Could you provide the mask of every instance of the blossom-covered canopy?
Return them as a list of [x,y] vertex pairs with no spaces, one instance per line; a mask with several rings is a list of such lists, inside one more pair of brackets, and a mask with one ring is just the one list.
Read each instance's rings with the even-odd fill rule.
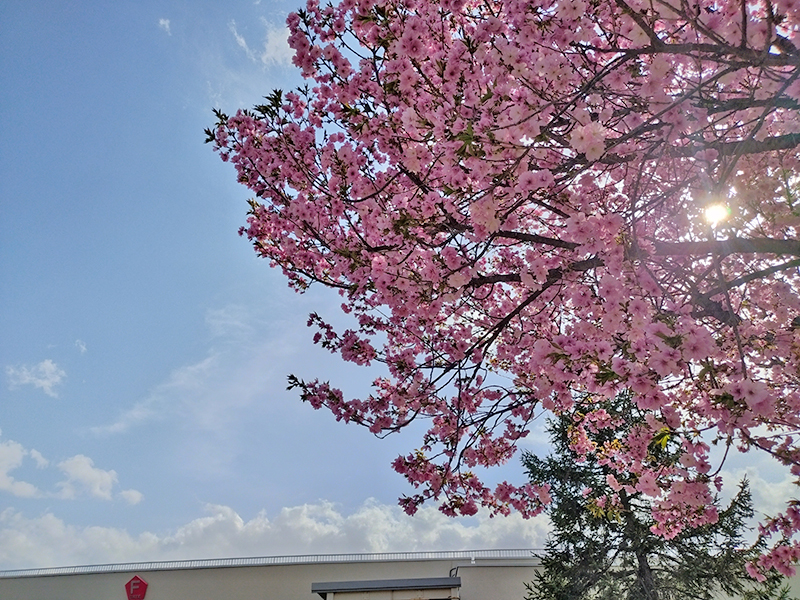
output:
[[[245,232],[259,254],[279,266],[298,291],[315,281],[339,290],[358,327],[339,333],[315,314],[316,341],[357,365],[382,361],[388,370],[365,399],[348,399],[328,382],[292,380],[308,402],[383,435],[425,418],[430,426],[418,448],[393,463],[418,491],[400,501],[409,512],[431,497],[449,514],[474,514],[480,504],[500,513],[535,514],[549,498],[547,486],[483,484],[473,469],[507,462],[539,413],[568,411],[578,393],[595,407],[575,422],[572,445],[580,453],[597,455],[653,500],[657,532],[667,536],[716,519],[711,500],[721,480],[708,446],[768,453],[800,477],[800,345],[798,155],[800,140],[800,4],[795,0],[345,0],[325,7],[313,0],[288,20],[295,63],[309,82],[305,89],[269,95],[264,105],[220,117],[209,139],[255,195]],[[603,404],[624,390],[648,413],[647,424],[607,448],[592,444],[586,430],[605,426]],[[787,570],[799,554],[800,508],[795,503],[763,526],[775,544],[757,567]],[[650,447],[668,443],[680,447],[679,460],[655,462]],[[703,216],[711,203],[725,207],[710,223]]]

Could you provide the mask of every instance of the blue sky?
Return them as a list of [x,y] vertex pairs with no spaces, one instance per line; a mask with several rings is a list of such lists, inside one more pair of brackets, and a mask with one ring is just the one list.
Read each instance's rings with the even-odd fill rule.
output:
[[[136,1],[70,3],[12,0],[0,4],[0,539],[0,569],[141,560],[332,552],[392,551],[542,546],[548,528],[543,518],[523,523],[519,518],[451,520],[427,506],[412,520],[396,508],[397,497],[411,490],[388,466],[397,454],[415,447],[415,435],[379,440],[311,409],[285,390],[287,374],[334,379],[352,393],[364,392],[375,373],[345,366],[312,345],[305,318],[312,310],[336,321],[339,297],[320,289],[296,296],[236,232],[245,219],[247,191],[236,183],[233,170],[204,145],[203,129],[213,124],[212,106],[228,112],[255,104],[275,87],[288,89],[301,83],[291,63],[283,24],[295,1],[164,2]],[[766,510],[792,488],[782,472],[769,476],[756,463],[743,465],[765,492],[756,498]],[[503,476],[522,477],[516,463]]]
[[353,392],[364,391],[375,373],[347,367],[312,345],[305,318],[313,310],[336,320],[339,297],[319,289],[298,297],[236,233],[245,220],[247,191],[236,183],[233,171],[204,144],[203,128],[213,124],[213,106],[229,112],[255,104],[275,87],[288,89],[301,83],[291,63],[283,22],[295,2],[41,2],[5,1],[0,7],[0,340],[0,569],[116,561],[262,554],[534,546],[543,542],[544,522],[521,524],[515,519],[455,521],[440,516],[432,506],[415,519],[405,518],[396,506],[397,497],[411,490],[388,466],[397,453],[414,448],[414,437],[378,441],[359,428],[345,426],[303,404],[286,388],[286,375],[332,377]]

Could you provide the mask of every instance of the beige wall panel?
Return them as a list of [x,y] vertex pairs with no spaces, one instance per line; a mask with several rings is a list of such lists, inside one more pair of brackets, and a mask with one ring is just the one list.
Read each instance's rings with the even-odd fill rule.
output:
[[461,561],[436,560],[430,561],[364,562],[194,569],[49,576],[45,577],[0,578],[0,600],[29,600],[36,597],[45,600],[76,600],[93,599],[126,600],[124,585],[136,574],[149,584],[145,600],[196,600],[207,599],[240,600],[321,600],[319,596],[311,593],[311,583],[319,582],[434,577],[447,577],[451,568]]
[[[311,593],[311,583],[417,578],[446,577],[452,574],[461,578],[460,600],[524,600],[526,583],[533,580],[536,567],[533,559],[512,560],[448,558],[442,559],[335,562],[317,562],[305,564],[286,564],[259,566],[160,570],[135,570],[123,572],[24,577],[0,576],[0,600],[127,600],[124,585],[136,574],[149,584],[145,600],[321,600],[319,596]],[[396,592],[395,597],[387,593],[386,598],[370,595],[367,600],[400,600],[408,597],[408,592]],[[800,576],[791,580],[793,596],[800,599]],[[335,594],[336,599],[358,600],[351,594]]]
[[475,566],[468,565],[459,568],[457,574],[462,580],[461,600],[503,600],[510,599],[523,600],[525,596],[525,583],[533,580],[536,567],[531,565],[510,567],[506,566],[483,566],[479,564]]

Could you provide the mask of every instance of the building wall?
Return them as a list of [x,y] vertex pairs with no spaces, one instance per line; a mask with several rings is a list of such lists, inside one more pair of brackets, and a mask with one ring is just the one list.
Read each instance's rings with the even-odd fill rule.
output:
[[486,560],[445,560],[416,560],[355,562],[166,570],[132,570],[123,572],[0,578],[0,599],[5,600],[127,600],[124,585],[136,574],[148,583],[145,600],[322,600],[311,592],[312,582],[323,582],[436,577],[447,577],[456,566],[462,582],[460,600],[521,600],[524,596],[524,583],[531,580],[536,567],[533,559],[518,561],[509,567],[507,560]]
[[[411,559],[364,559],[290,564],[189,568],[167,568],[163,565],[127,566],[114,572],[93,572],[73,574],[54,574],[47,570],[35,576],[21,576],[12,572],[0,573],[0,600],[128,600],[124,586],[136,574],[148,583],[145,600],[322,600],[319,596],[311,593],[312,583],[350,581],[423,578],[457,576],[461,578],[460,600],[523,600],[525,596],[525,583],[533,580],[537,561],[525,553],[518,553],[516,558],[472,558],[465,552],[462,557]],[[800,599],[800,575],[790,580],[792,597]]]

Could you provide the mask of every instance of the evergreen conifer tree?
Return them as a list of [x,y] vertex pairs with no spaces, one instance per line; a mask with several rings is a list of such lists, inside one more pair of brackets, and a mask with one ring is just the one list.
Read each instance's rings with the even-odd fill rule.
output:
[[[593,411],[587,399],[578,402],[572,412],[550,420],[548,425],[553,451],[546,459],[525,452],[523,462],[533,485],[550,487],[552,502],[548,510],[553,529],[542,557],[542,569],[529,586],[527,600],[705,600],[727,596],[756,600],[788,599],[788,589],[775,571],[763,583],[751,578],[744,567],[764,549],[762,539],[747,547],[744,540],[748,520],[754,515],[748,481],[742,481],[736,494],[724,509],[717,497],[715,501],[719,516],[716,522],[685,530],[670,538],[653,533],[653,498],[636,489],[637,479],[612,458],[619,446],[637,438],[637,430],[645,431],[644,416],[627,394],[621,394],[587,425],[586,414]],[[647,444],[648,462],[668,464],[680,460],[681,454],[666,429]],[[573,448],[576,443],[590,444],[593,448],[582,461]]]

